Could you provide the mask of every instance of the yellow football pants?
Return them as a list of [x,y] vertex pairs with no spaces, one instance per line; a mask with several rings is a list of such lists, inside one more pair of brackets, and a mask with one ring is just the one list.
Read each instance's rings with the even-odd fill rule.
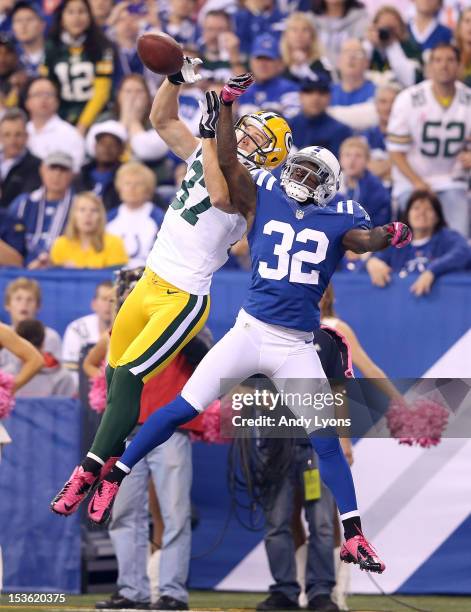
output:
[[110,367],[126,366],[129,371],[146,382],[160,371],[164,369],[180,351],[203,327],[209,314],[210,302],[209,296],[199,296],[190,294],[177,288],[147,268],[144,274],[121,307],[114,322],[110,342],[109,361]]

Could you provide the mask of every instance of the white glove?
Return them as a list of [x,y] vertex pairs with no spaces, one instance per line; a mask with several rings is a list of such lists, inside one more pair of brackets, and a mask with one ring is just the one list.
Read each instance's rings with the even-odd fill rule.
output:
[[200,74],[196,73],[195,70],[197,66],[204,62],[199,58],[192,58],[185,56],[183,61],[183,65],[180,71],[174,75],[170,75],[167,77],[170,82],[176,85],[179,85],[185,83],[189,84],[193,84],[202,79]]

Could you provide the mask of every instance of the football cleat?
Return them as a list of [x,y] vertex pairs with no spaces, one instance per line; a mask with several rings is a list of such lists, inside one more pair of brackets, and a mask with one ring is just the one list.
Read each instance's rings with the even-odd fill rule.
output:
[[385,570],[385,563],[379,559],[375,550],[372,545],[368,542],[361,532],[360,534],[353,537],[345,541],[342,546],[340,552],[340,558],[343,562],[358,564],[362,570],[365,570],[370,572],[381,573]]
[[94,523],[99,525],[106,524],[109,520],[111,516],[111,512],[114,501],[119,490],[119,484],[115,482],[111,482],[107,480],[103,480],[99,484],[94,493],[90,501],[88,508],[88,518]]
[[114,466],[119,457],[110,457],[103,466],[100,471],[99,478],[100,481],[104,479],[109,473]]
[[51,510],[56,513],[65,516],[73,514],[91,490],[98,480],[97,476],[91,472],[86,472],[80,464],[73,471],[69,479],[61,490],[52,501],[50,505]]

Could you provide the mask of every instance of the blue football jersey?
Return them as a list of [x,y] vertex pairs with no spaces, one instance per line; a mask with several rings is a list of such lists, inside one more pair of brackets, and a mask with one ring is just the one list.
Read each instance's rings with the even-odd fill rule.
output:
[[351,229],[371,229],[371,224],[368,214],[357,202],[350,200],[332,203],[324,208],[313,204],[303,206],[286,195],[278,180],[267,171],[258,170],[252,174],[257,187],[257,202],[254,222],[248,236],[252,261],[252,283],[243,307],[249,314],[267,323],[305,331],[312,331],[319,327],[319,302],[345,250],[342,244],[343,235]]

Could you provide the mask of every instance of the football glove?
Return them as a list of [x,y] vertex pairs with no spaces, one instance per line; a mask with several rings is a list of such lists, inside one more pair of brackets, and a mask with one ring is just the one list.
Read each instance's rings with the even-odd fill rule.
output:
[[202,79],[201,75],[195,72],[195,68],[204,62],[199,58],[192,58],[185,56],[181,70],[177,73],[167,77],[170,82],[175,85],[179,85],[185,83],[192,84]]
[[220,94],[220,100],[225,105],[232,105],[234,101],[246,91],[255,81],[254,75],[251,73],[245,73],[229,80],[223,87]]
[[412,238],[412,233],[410,229],[407,225],[400,222],[391,222],[385,226],[386,232],[388,236],[388,241],[391,246],[398,248],[402,248],[406,246],[411,242]]
[[216,128],[219,116],[220,102],[217,93],[214,91],[208,91],[205,95],[205,104],[201,101],[198,102],[202,113],[202,116],[199,125],[199,132],[201,137],[211,139],[216,137]]

